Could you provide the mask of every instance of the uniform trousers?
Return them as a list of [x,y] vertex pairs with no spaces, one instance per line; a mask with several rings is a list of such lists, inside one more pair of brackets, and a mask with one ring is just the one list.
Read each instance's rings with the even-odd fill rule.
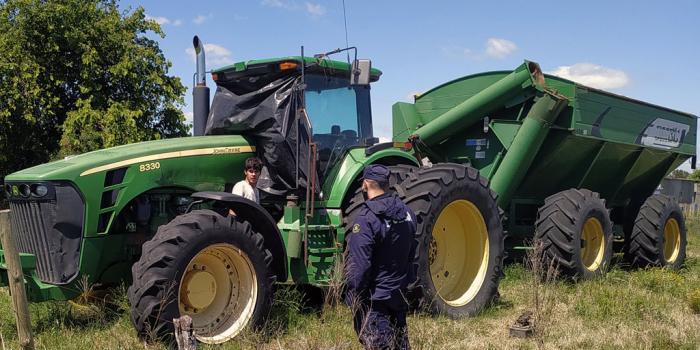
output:
[[354,327],[360,341],[365,349],[398,350],[406,350],[410,349],[406,319],[408,306],[403,298],[394,298],[387,300],[377,300],[362,302],[355,307],[353,319]]

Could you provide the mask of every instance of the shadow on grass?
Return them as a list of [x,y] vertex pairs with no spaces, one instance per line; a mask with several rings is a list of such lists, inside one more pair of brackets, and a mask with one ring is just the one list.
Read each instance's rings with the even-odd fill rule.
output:
[[129,310],[125,285],[101,290],[92,290],[73,301],[53,301],[35,304],[30,304],[33,316],[36,320],[34,328],[36,333],[54,330],[58,326],[70,329],[103,329],[112,325]]
[[38,334],[47,331],[55,330],[57,325],[71,329],[100,329],[109,327],[120,318],[125,311],[120,308],[109,305],[97,305],[93,304],[83,305],[72,305],[67,302],[48,302],[38,306],[34,313],[36,320],[34,331]]
[[272,307],[266,323],[260,331],[260,335],[265,339],[269,339],[283,335],[301,327],[306,317],[320,317],[323,311],[324,303],[324,291],[320,288],[309,286],[289,286],[283,285],[277,287],[274,294]]

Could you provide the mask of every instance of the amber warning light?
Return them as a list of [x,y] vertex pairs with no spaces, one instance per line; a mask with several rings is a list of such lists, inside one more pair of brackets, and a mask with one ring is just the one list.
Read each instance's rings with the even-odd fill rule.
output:
[[279,64],[279,69],[282,70],[296,69],[298,65],[297,63],[293,62],[284,62]]

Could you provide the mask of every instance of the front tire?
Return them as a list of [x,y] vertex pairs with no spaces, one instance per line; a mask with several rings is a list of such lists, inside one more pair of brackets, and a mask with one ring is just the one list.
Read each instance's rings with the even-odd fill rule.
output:
[[417,280],[415,285],[422,292],[420,307],[433,314],[441,314],[454,318],[474,315],[497,299],[499,282],[502,275],[502,264],[504,253],[501,213],[496,201],[497,196],[488,186],[488,180],[480,176],[476,169],[459,164],[441,163],[428,168],[415,169],[397,188],[403,200],[416,213],[418,242],[417,257]]
[[215,344],[222,343],[235,337],[247,326],[260,326],[268,314],[271,305],[274,276],[271,269],[272,254],[264,248],[262,235],[254,231],[249,223],[239,221],[233,217],[224,217],[210,210],[198,210],[177,217],[169,223],[160,227],[153,239],[143,244],[143,253],[139,261],[132,267],[133,283],[128,290],[128,296],[131,306],[131,318],[140,337],[148,340],[161,339],[171,340],[174,329],[172,320],[186,314],[192,317],[194,330],[198,340],[204,343]]

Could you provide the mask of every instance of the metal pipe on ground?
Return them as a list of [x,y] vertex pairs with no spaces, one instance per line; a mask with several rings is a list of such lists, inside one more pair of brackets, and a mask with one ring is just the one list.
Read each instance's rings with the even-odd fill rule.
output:
[[530,109],[499,166],[491,180],[490,187],[499,194],[498,203],[502,208],[509,202],[512,195],[521,182],[531,165],[549,131],[551,126],[568,102],[567,98],[551,91],[546,91],[543,95],[538,97]]
[[11,233],[10,222],[10,210],[0,210],[0,238],[4,252],[4,256],[7,267],[9,286],[15,313],[19,342],[21,347],[26,350],[35,348],[31,328],[31,324],[25,287],[23,274],[19,255]]
[[544,87],[544,76],[538,64],[534,62],[526,61],[511,73],[426,124],[415,131],[414,135],[419,137],[422,142],[428,145],[435,145],[452,136],[459,133],[489,113],[503,106],[527,89],[534,86]]

